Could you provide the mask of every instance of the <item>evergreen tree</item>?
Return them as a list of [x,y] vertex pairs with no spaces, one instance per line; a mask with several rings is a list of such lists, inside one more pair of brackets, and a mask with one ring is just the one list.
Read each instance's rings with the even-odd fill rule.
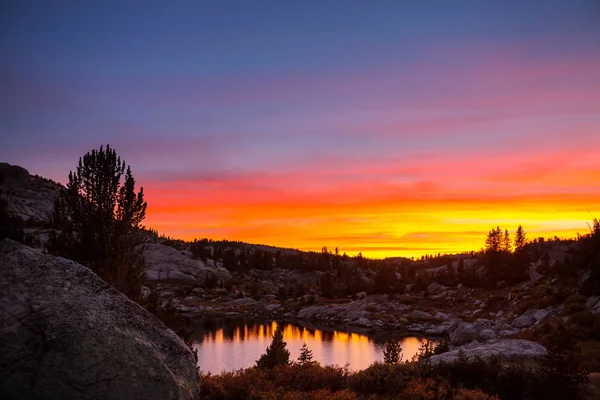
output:
[[49,248],[53,253],[71,258],[87,266],[107,282],[134,300],[139,296],[141,287],[145,277],[145,267],[141,253],[136,248],[140,242],[138,233],[145,215],[147,204],[144,200],[142,188],[136,193],[134,179],[129,166],[117,156],[116,151],[108,146],[93,150],[80,158],[75,172],[70,172],[66,189],[62,191],[57,200],[55,209],[54,224],[61,234],[53,236]]
[[271,344],[267,349],[265,355],[264,353],[256,363],[257,368],[273,368],[280,365],[288,365],[290,353],[286,348],[286,343],[283,339],[283,330],[282,325],[279,325],[275,331]]
[[495,229],[490,230],[486,239],[486,253],[494,252],[498,252],[501,250],[503,237],[502,232],[499,226]]
[[504,235],[502,239],[502,243],[501,250],[507,253],[511,253],[512,251],[512,244],[511,240],[510,235],[507,229],[505,229]]
[[300,350],[300,354],[298,358],[298,361],[300,365],[309,365],[314,364],[313,358],[312,351],[308,349],[308,348],[305,342]]
[[517,229],[514,242],[515,252],[519,252],[523,250],[527,242],[526,235],[526,234],[521,224]]
[[491,287],[504,277],[505,270],[502,267],[504,256],[502,251],[503,249],[504,236],[502,231],[499,226],[497,228],[490,230],[486,239],[486,244],[485,255],[487,267],[487,273],[488,283]]
[[402,350],[400,345],[398,341],[394,340],[390,340],[386,342],[383,354],[384,354],[384,362],[388,364],[399,364],[402,360]]

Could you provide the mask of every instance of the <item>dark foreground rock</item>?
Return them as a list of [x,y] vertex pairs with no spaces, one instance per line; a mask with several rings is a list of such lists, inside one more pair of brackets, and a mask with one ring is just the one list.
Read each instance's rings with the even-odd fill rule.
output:
[[0,341],[2,348],[0,355],[0,399],[191,399],[196,394],[199,382],[192,353],[182,341],[152,315],[111,287],[85,267],[66,259],[50,256],[12,241],[0,241]]

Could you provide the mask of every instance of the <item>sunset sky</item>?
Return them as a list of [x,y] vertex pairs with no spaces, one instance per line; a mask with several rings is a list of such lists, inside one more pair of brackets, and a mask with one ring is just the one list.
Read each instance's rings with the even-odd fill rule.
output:
[[131,166],[138,183],[144,187],[148,208],[145,224],[171,236],[186,239],[205,237],[317,250],[324,246],[374,257],[405,256],[473,250],[483,247],[486,232],[497,225],[513,231],[521,223],[530,237],[570,237],[587,231],[586,222],[600,215],[600,4],[597,0],[549,1],[149,1],[13,1],[0,4],[0,161],[20,165],[35,173],[64,183],[82,154],[108,142]]

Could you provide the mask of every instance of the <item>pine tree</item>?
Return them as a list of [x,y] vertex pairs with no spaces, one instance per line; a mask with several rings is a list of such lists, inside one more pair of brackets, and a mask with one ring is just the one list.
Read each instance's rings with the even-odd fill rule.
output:
[[286,343],[283,339],[283,330],[282,325],[279,325],[275,331],[271,344],[267,349],[265,355],[264,353],[256,363],[257,368],[273,368],[280,365],[288,365],[290,353],[286,348]]
[[384,354],[384,362],[388,364],[399,364],[402,360],[402,350],[400,345],[398,341],[394,340],[390,340],[386,342],[383,354]]
[[67,186],[57,199],[54,218],[55,228],[60,231],[60,235],[55,235],[49,245],[50,250],[56,254],[71,258],[87,266],[107,282],[134,300],[139,296],[141,287],[145,277],[145,267],[142,256],[136,248],[140,242],[138,233],[145,215],[147,204],[144,200],[142,187],[136,194],[135,182],[129,166],[117,156],[116,151],[108,146],[93,150],[80,158],[75,172],[70,172]]
[[510,235],[507,229],[505,229],[504,236],[503,235],[501,250],[507,253],[513,252],[512,251],[512,244],[511,240]]
[[520,252],[525,246],[527,242],[526,235],[526,234],[521,224],[517,229],[514,242],[515,252]]
[[503,236],[502,238],[502,232],[499,226],[495,229],[490,230],[486,239],[486,252],[497,252],[501,250]]
[[305,342],[300,350],[300,354],[298,358],[298,361],[300,365],[309,365],[314,364],[313,358],[312,351],[308,349],[308,348]]

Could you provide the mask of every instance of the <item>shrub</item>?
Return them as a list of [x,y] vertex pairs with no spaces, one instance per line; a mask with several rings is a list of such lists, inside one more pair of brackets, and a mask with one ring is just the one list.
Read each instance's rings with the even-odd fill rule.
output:
[[291,390],[295,390],[305,392],[325,389],[333,392],[342,390],[348,387],[348,379],[350,372],[347,368],[335,366],[322,366],[316,363],[302,365],[298,364],[294,364],[277,367],[269,372],[269,378],[275,386],[280,386]]
[[350,376],[348,382],[350,389],[357,393],[366,395],[373,394],[396,394],[404,390],[408,383],[410,366],[407,364],[388,364],[376,362],[366,369],[355,373]]
[[566,306],[572,303],[585,303],[587,299],[583,296],[578,294],[568,296],[565,300],[564,303]]
[[[578,325],[582,327],[592,327],[596,321],[596,317],[589,311],[579,311],[572,314],[569,318],[569,322]],[[577,302],[572,304],[578,304]]]
[[453,400],[498,400],[500,399],[496,396],[489,395],[483,392],[479,389],[474,390],[461,388],[456,391],[453,395]]
[[573,302],[567,304],[565,309],[565,313],[570,315],[571,314],[578,313],[583,311],[587,309],[584,303],[581,303]]
[[433,379],[429,378],[425,379],[419,377],[408,382],[406,389],[397,397],[402,400],[434,400],[448,398],[450,397],[452,392],[450,387],[447,382],[439,379]]

